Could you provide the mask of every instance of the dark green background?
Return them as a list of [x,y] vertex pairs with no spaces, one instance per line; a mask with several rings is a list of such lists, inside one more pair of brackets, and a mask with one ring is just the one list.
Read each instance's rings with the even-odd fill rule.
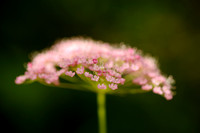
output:
[[49,88],[38,83],[34,83],[29,85],[14,85],[15,76],[22,75],[25,70],[23,64],[29,61],[30,52],[41,50],[52,45],[54,41],[64,37],[81,36],[88,36],[94,39],[114,43],[124,42],[156,57],[160,63],[160,67],[164,73],[173,75],[176,81],[176,90],[177,94],[172,101],[167,101],[162,97],[152,93],[122,96],[107,96],[108,133],[144,133],[148,132],[159,133],[196,133],[200,132],[199,122],[200,124],[200,60],[200,10],[198,0],[134,0],[130,1],[126,0],[101,0],[97,1],[89,0],[36,0],[32,1],[26,0],[18,1],[20,0],[11,1],[7,0],[0,3],[1,16],[0,25],[1,38],[0,41],[1,46],[0,83],[0,122],[0,130],[15,133],[47,133],[51,132],[58,133],[97,133],[96,95],[92,93],[80,92],[71,90],[56,88]]

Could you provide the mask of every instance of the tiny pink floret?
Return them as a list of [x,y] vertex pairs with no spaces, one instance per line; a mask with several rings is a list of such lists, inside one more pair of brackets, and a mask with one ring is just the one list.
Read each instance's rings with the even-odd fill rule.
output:
[[82,68],[77,68],[77,69],[76,73],[79,74],[83,74],[84,72],[84,67],[80,67]]
[[139,70],[139,66],[134,64],[132,64],[131,68],[134,72],[135,71]]
[[69,71],[68,70],[65,74],[71,77],[73,77],[75,74],[75,72]]
[[98,60],[97,59],[93,59],[93,63],[96,64],[98,63]]
[[85,75],[87,77],[92,78],[94,76],[88,72],[85,72],[84,76]]
[[21,84],[28,78],[24,75],[22,76],[18,76],[15,81],[16,84]]
[[163,90],[162,92],[161,87],[154,87],[153,90],[154,93],[161,95],[163,94]]
[[99,79],[99,76],[94,75],[91,79],[91,80],[96,81],[100,80]]
[[110,84],[109,83],[109,87],[113,90],[119,89],[118,88],[117,84],[112,84],[114,83]]
[[152,89],[152,85],[146,84],[147,85],[143,85],[142,88],[144,90],[151,90]]
[[147,83],[147,79],[143,77],[139,77],[135,79],[134,78],[133,82],[140,85],[143,85]]
[[164,96],[167,100],[171,100],[173,97],[173,95],[171,94],[165,94]]
[[107,88],[106,85],[102,84],[100,84],[102,85],[98,84],[98,88],[101,89],[106,89]]
[[170,89],[171,88],[167,86],[163,86],[162,89],[165,94],[170,94],[171,93]]

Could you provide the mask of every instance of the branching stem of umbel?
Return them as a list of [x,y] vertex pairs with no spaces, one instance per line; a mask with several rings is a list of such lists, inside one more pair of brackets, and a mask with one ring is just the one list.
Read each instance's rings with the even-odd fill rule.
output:
[[97,109],[98,117],[99,129],[99,133],[107,133],[106,122],[106,96],[104,92],[98,92],[97,95],[97,107],[98,105]]

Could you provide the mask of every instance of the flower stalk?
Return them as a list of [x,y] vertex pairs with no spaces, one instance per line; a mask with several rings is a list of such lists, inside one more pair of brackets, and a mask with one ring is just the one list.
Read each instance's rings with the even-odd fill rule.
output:
[[106,94],[103,92],[98,92],[97,95],[97,107],[98,119],[99,129],[99,133],[107,133],[106,120]]

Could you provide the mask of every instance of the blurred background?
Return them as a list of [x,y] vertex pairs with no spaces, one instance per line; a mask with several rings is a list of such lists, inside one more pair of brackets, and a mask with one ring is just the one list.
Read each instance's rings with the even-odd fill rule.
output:
[[25,133],[97,133],[98,129],[97,123],[96,102],[96,95],[92,93],[56,88],[47,87],[37,83],[26,85],[14,85],[15,77],[25,72],[24,63],[30,61],[30,53],[41,50],[50,46],[56,41],[65,37],[79,36],[90,37],[96,40],[100,40],[111,43],[118,43],[123,42],[144,51],[144,53],[148,53],[155,57],[159,60],[161,70],[166,74],[173,75],[176,81],[176,95],[172,101],[166,101],[163,97],[151,93],[123,96],[107,95],[107,119],[108,133],[144,133],[148,132],[161,133],[199,133],[200,131],[200,73],[200,15],[199,0],[134,0],[130,1],[126,0],[38,0],[31,1],[23,0],[11,0],[9,1],[1,1],[0,41],[1,45],[0,54],[1,61],[0,68],[0,119],[1,123],[0,128],[0,132]]

